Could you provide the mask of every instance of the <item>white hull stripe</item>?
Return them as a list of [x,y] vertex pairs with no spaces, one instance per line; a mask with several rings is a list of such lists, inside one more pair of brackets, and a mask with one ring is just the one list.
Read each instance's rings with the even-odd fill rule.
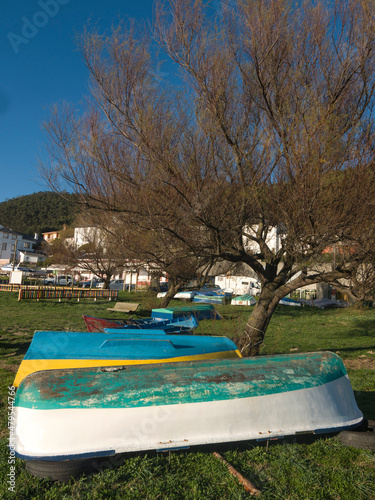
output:
[[63,459],[97,455],[149,450],[170,449],[181,447],[259,439],[267,439],[304,432],[316,432],[320,430],[337,430],[358,424],[363,417],[356,404],[348,377],[342,377],[323,386],[270,395],[221,401],[127,408],[100,408],[44,410],[16,407],[16,452],[25,458],[42,459]]

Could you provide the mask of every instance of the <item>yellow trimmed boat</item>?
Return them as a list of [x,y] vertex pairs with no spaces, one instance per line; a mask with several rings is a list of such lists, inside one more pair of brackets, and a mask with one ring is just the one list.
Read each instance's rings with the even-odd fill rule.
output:
[[127,329],[117,333],[35,331],[32,341],[20,366],[13,384],[16,388],[24,378],[31,373],[43,370],[51,370],[71,368],[97,367],[121,365],[164,363],[180,361],[191,361],[221,358],[242,357],[236,346],[229,338],[217,336],[167,335],[163,329],[151,330]]

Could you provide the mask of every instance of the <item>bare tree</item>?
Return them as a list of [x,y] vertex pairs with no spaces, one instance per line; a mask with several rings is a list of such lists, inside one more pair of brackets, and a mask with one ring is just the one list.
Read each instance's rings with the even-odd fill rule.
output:
[[[151,274],[158,277],[164,276],[168,278],[168,291],[162,299],[160,307],[166,307],[178,291],[189,282],[200,277],[205,279],[212,265],[193,253],[193,251],[186,248],[186,244],[181,242],[161,227],[141,227],[138,223],[134,224],[134,218],[129,222],[128,217],[121,214],[112,215],[110,211],[111,224],[107,224],[110,229],[112,236],[117,242],[117,254],[123,256],[123,261],[138,261],[147,266]],[[96,215],[108,218],[108,213],[100,209]],[[159,203],[153,210],[159,210]]]
[[[357,240],[362,241],[362,249],[363,257],[358,265],[352,266],[352,272],[350,276],[345,279],[336,279],[331,283],[336,289],[349,295],[350,299],[358,305],[356,306],[362,306],[365,302],[375,301],[375,257],[374,236],[368,233],[369,228],[364,230]],[[332,249],[332,268],[335,269],[338,265],[343,266],[348,260],[351,261],[354,255],[355,249],[349,246],[337,245]]]
[[[95,237],[89,242],[76,249],[72,253],[76,265],[82,270],[88,272],[97,276],[104,280],[104,288],[109,288],[111,277],[123,267],[123,263],[119,258],[117,253],[109,243],[109,237],[101,238]],[[103,228],[97,228],[102,232]]]
[[[89,205],[107,211],[118,212],[139,231],[149,231],[150,239],[162,230],[186,258],[198,258],[207,263],[222,260],[245,263],[257,274],[262,285],[260,297],[247,323],[240,345],[243,354],[257,354],[269,322],[280,299],[299,287],[353,277],[364,262],[374,262],[364,235],[374,244],[374,201],[375,189],[373,112],[375,83],[374,47],[375,42],[374,19],[375,8],[372,0],[315,1],[265,0],[223,2],[223,8],[216,13],[201,1],[170,0],[156,4],[154,38],[146,37],[144,28],[120,27],[108,39],[96,33],[85,33],[81,41],[84,58],[91,75],[93,100],[84,117],[68,109],[56,110],[47,126],[52,163],[43,168],[48,180],[56,188],[69,187],[82,194]],[[339,244],[351,250],[330,269],[321,265],[325,249]],[[155,42],[175,64],[170,66],[170,84],[155,71],[158,65]],[[275,231],[276,245],[270,244],[270,236]]]
[[82,226],[81,228],[84,232],[84,241],[78,244],[72,236],[74,231],[70,230],[71,234],[69,238],[64,238],[64,232],[62,232],[62,237],[52,242],[48,247],[49,262],[56,264],[63,264],[72,268],[79,268],[83,271],[96,275],[104,280],[104,288],[108,288],[111,277],[124,266],[123,253],[119,251],[119,243],[117,238],[113,234],[112,228],[108,228],[108,217],[103,214],[87,212],[76,220],[77,224]]

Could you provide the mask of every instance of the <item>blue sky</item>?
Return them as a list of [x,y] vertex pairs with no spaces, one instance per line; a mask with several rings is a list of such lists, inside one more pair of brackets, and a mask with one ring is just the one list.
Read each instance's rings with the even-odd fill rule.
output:
[[81,33],[89,19],[101,29],[107,29],[120,18],[129,17],[139,20],[152,18],[152,0],[108,0],[104,1],[92,0],[16,0],[2,3],[0,17],[0,201],[48,189],[38,172],[38,158],[44,158],[43,145],[46,141],[42,128],[42,122],[48,118],[50,106],[60,101],[79,103],[88,92],[88,75],[74,41],[75,33]]

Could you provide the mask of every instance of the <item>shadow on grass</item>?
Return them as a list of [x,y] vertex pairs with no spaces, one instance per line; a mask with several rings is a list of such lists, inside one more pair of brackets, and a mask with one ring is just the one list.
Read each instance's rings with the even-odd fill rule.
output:
[[358,406],[364,415],[364,418],[371,420],[375,420],[375,391],[355,391],[355,397]]
[[352,319],[353,323],[353,335],[363,336],[367,336],[374,335],[375,333],[375,321],[373,320],[358,320],[355,318]]
[[341,314],[347,313],[351,315],[344,318],[361,328],[369,329],[375,332],[375,320],[373,319],[364,320],[355,315],[358,314],[365,313],[369,312],[368,308],[364,310],[347,308],[332,308],[320,309],[316,307],[305,306],[301,307],[296,307],[286,306],[279,304],[274,313],[277,316],[300,318],[300,316],[306,317],[307,316],[312,318],[317,317],[332,316],[332,312],[338,312],[337,319],[341,320]]
[[274,313],[275,315],[293,317],[298,317],[302,315],[305,317],[307,316],[317,316],[329,312],[326,310],[322,310],[317,308],[306,306],[299,307],[295,307],[278,304]]
[[0,340],[0,349],[5,349],[11,351],[16,351],[12,356],[17,357],[15,356],[21,355],[25,355],[26,352],[30,345],[31,341],[31,340],[27,342],[19,342],[21,343],[5,341],[7,342],[5,342]]
[[352,347],[342,347],[338,342],[337,346],[332,345],[332,346],[322,349],[316,350],[319,351],[325,351],[338,352],[339,354],[355,352],[366,350],[371,350],[375,349],[375,345],[358,346]]

